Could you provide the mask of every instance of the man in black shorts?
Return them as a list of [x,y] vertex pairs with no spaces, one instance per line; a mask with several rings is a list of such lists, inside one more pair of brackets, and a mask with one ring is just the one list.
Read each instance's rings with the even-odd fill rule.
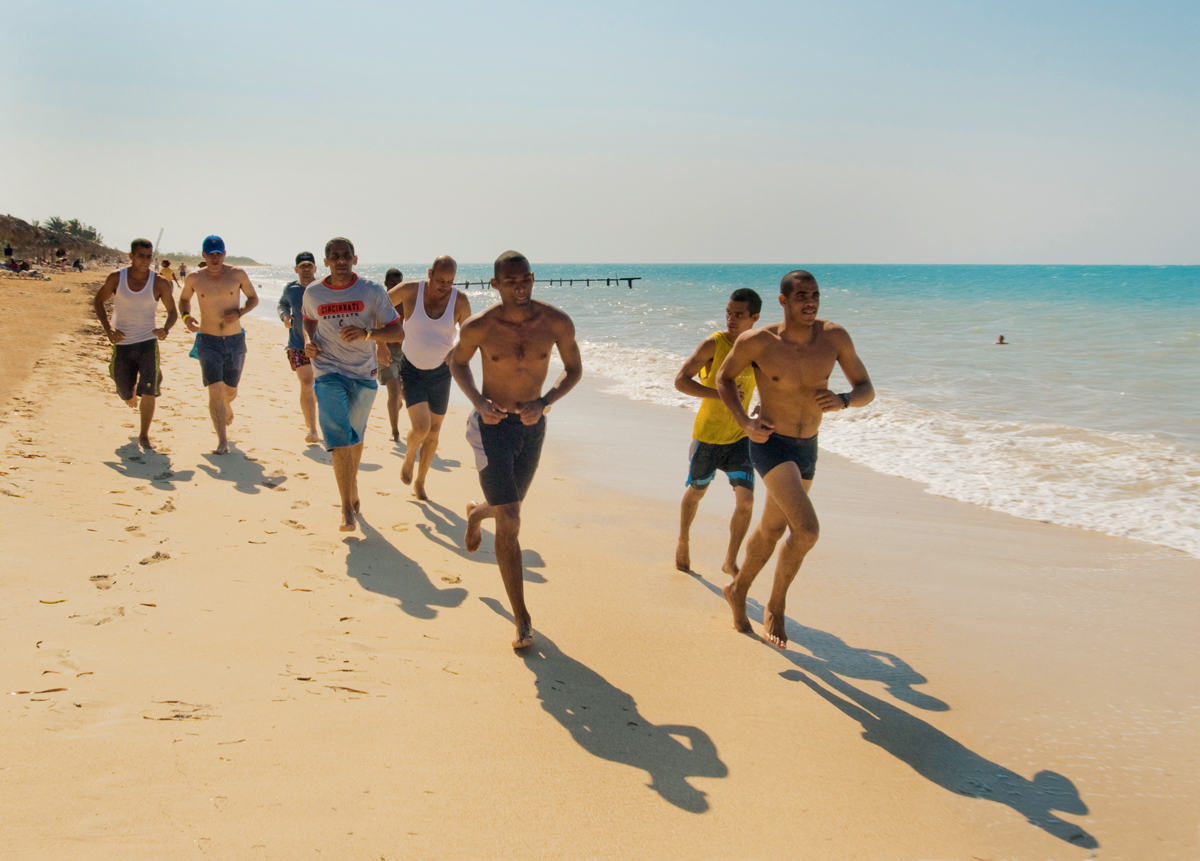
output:
[[[764,635],[770,644],[786,649],[785,614],[787,593],[806,555],[819,538],[819,523],[809,495],[817,458],[817,433],[824,413],[868,405],[874,398],[874,388],[846,330],[837,324],[816,318],[820,295],[815,277],[805,270],[793,270],[781,280],[779,301],[784,311],[784,321],[763,327],[739,338],[717,372],[717,388],[721,398],[750,440],[751,459],[768,490],[761,521],[749,539],[744,561],[733,581],[723,591],[732,611],[735,630],[751,633],[745,605],[749,587],[771,556],[779,539],[788,533],[776,565],[774,581],[764,615]],[[737,382],[740,374],[753,366],[761,403],[761,415],[752,419],[744,408]],[[837,364],[852,387],[848,392],[835,393],[828,388],[830,375]]]
[[[139,444],[145,451],[154,449],[148,434],[154,413],[162,377],[159,365],[158,341],[166,338],[178,318],[171,283],[151,270],[154,246],[149,240],[138,238],[131,243],[129,266],[109,275],[94,297],[94,311],[113,347],[110,369],[119,396],[129,406],[140,410]],[[156,326],[157,305],[161,302],[168,313],[163,327]],[[104,304],[111,298],[113,302],[113,318],[111,324]]]
[[[524,601],[521,550],[519,543],[520,508],[536,470],[545,431],[545,410],[572,389],[582,376],[582,363],[572,320],[561,310],[530,298],[535,278],[527,258],[510,250],[496,259],[491,286],[499,292],[501,301],[467,320],[460,329],[459,340],[450,357],[450,372],[475,409],[468,419],[467,437],[473,447],[486,504],[469,503],[465,547],[471,553],[480,547],[482,520],[496,518],[495,553],[516,626],[514,650],[533,644],[531,618]],[[557,349],[565,371],[550,389],[542,393],[553,348]],[[469,363],[477,350],[483,353],[483,391],[477,388]]]
[[[403,388],[400,376],[401,352],[398,344],[393,351],[392,346],[381,341],[377,346],[378,375],[376,380],[387,388],[387,412],[391,426],[391,439],[398,444],[400,437],[398,423],[400,410],[403,405]],[[396,268],[389,268],[386,273],[383,285],[389,292],[404,281],[402,271]]]

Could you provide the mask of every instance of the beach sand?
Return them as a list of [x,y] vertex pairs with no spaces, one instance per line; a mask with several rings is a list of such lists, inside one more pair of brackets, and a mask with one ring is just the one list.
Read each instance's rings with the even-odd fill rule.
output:
[[[631,403],[582,386],[551,412],[545,457],[522,516],[527,595],[538,641],[517,656],[488,528],[479,554],[462,551],[463,507],[480,496],[458,404],[448,417],[425,505],[398,482],[403,449],[389,443],[382,395],[375,403],[361,475],[363,528],[349,538],[337,532],[336,490],[326,451],[304,445],[294,377],[284,363],[280,328],[254,320],[229,456],[216,457],[203,392],[182,329],[163,345],[164,388],[153,433],[159,452],[138,453],[135,415],[111,391],[100,327],[63,319],[14,388],[0,430],[0,513],[6,600],[0,612],[0,856],[16,858],[265,858],[1194,859],[1197,855],[1200,560],[1147,544],[1031,522],[927,494],[919,486],[822,453],[814,494],[824,533],[790,592],[787,653],[731,630],[720,569],[732,496],[718,478],[693,527],[692,576],[672,567],[691,413]],[[770,568],[752,590],[751,617],[758,629]]]

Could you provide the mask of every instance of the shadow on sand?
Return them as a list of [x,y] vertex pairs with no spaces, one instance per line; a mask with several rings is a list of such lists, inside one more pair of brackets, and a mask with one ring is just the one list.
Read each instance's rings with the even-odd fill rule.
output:
[[360,516],[358,520],[364,537],[348,536],[344,542],[348,546],[347,573],[370,591],[395,598],[404,612],[418,619],[431,619],[437,617],[437,608],[450,608],[460,606],[468,593],[464,588],[439,589],[433,584],[420,566],[393,546],[374,528]]
[[[464,559],[477,561],[484,560],[494,561],[494,534],[482,529],[482,544],[475,554],[467,553],[462,543],[466,527],[466,518],[446,507],[431,500],[420,501],[410,500],[410,504],[419,508],[428,522],[414,525],[425,537],[444,549]],[[536,550],[522,549],[522,559],[524,567],[523,580],[528,583],[546,583],[544,575],[529,569],[545,567],[545,562]]]
[[137,442],[133,441],[116,449],[114,453],[120,458],[119,462],[107,461],[102,463],[125,477],[148,481],[155,489],[168,490],[176,490],[175,483],[190,483],[194,475],[194,470],[173,471],[169,455],[155,451],[143,452]]
[[[928,681],[899,658],[884,652],[853,648],[834,635],[801,625],[788,617],[786,627],[790,646],[800,646],[813,654],[807,655],[791,649],[781,654],[797,668],[779,673],[785,680],[801,682],[864,727],[863,738],[886,751],[930,781],[955,794],[992,801],[1012,807],[1030,823],[1064,841],[1086,849],[1098,848],[1099,842],[1079,826],[1054,816],[1053,811],[1086,816],[1088,809],[1074,784],[1065,776],[1044,769],[1029,780],[1006,767],[986,759],[919,718],[846,682],[842,677],[882,682],[892,697],[928,711],[949,711],[949,705],[911,687]],[[746,611],[753,621],[762,625],[762,606],[749,600]],[[706,587],[723,597],[718,587],[698,577]]]
[[227,455],[206,454],[202,457],[212,465],[198,464],[198,468],[211,478],[232,483],[239,492],[249,494],[258,494],[263,488],[272,489],[287,481],[286,477],[268,477],[262,464],[256,460],[251,460],[235,447]]
[[[528,668],[534,673],[537,692],[543,708],[565,728],[579,745],[594,756],[646,771],[650,777],[649,787],[674,806],[693,813],[704,813],[710,808],[705,793],[687,783],[690,777],[724,778],[729,773],[709,736],[695,726],[655,725],[639,714],[635,700],[586,666],[566,655],[544,634],[536,633],[534,645],[520,653]],[[493,598],[480,598],[491,609],[511,622],[513,617]]]

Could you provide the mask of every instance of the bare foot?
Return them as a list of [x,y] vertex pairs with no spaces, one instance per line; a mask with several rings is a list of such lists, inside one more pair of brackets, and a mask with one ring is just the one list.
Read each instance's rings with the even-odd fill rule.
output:
[[392,434],[392,438],[393,442],[398,444],[400,441],[400,433],[398,429],[393,429]]
[[727,559],[723,564],[721,570],[725,573],[732,577],[736,577],[739,571],[739,567],[736,563],[736,559]]
[[771,644],[781,650],[786,650],[787,644],[787,638],[785,630],[785,617],[781,615],[777,617],[769,610],[764,610],[764,639]]
[[352,500],[352,510],[355,515],[361,513],[361,504],[360,499],[356,498]]
[[675,567],[682,572],[690,572],[690,551],[688,539],[681,537],[678,541],[676,550],[675,561]]
[[722,592],[731,608],[733,615],[733,628],[741,633],[754,633],[745,610],[745,600],[736,598],[733,593],[734,584],[731,583],[722,588]]
[[343,519],[341,524],[339,524],[339,531],[344,532],[353,532],[357,529],[357,524],[355,519],[354,512],[350,510],[343,509]]
[[418,481],[417,483],[413,485],[413,496],[420,501],[426,501],[428,498],[423,483]]
[[234,418],[234,413],[232,409],[231,403],[227,402],[226,404],[227,422],[226,420],[227,427],[232,425]]
[[144,435],[139,437],[139,444],[144,451],[154,451],[154,446],[148,437]]
[[214,449],[212,453],[218,455],[222,455],[226,454],[230,452],[230,447],[228,442],[222,442]]
[[412,483],[413,479],[415,456],[415,451],[410,450],[406,453],[401,472],[401,480],[403,484],[408,485]]
[[533,639],[531,623],[527,621],[516,625],[516,637],[512,643],[513,650],[527,648],[533,644]]
[[136,394],[129,399],[125,401],[126,405],[133,409],[137,409],[139,406],[139,399]]
[[474,502],[470,502],[467,507],[466,511],[467,515],[467,523],[464,541],[464,546],[468,553],[473,553],[478,550],[482,542],[481,527],[482,518],[474,516],[480,505]]
[[305,441],[308,443],[318,443],[320,439],[318,432],[314,430],[309,430],[305,437]]

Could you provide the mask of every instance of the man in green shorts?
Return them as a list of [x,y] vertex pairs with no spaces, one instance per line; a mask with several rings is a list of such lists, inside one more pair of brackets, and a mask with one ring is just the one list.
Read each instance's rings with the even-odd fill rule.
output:
[[[401,353],[398,343],[393,350],[392,345],[382,342],[377,345],[378,375],[378,382],[385,385],[387,392],[387,411],[391,427],[391,439],[398,444],[400,438],[398,423],[400,410],[403,405],[403,389],[400,375]],[[390,268],[385,275],[384,288],[389,291],[403,282],[403,274],[398,268]]]

